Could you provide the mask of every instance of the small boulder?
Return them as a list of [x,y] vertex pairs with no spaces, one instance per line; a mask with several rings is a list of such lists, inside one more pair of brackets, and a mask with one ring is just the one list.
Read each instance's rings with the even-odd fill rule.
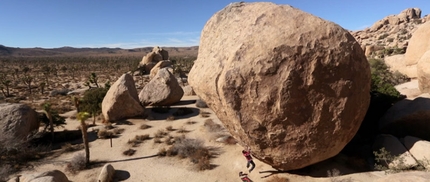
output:
[[103,100],[102,105],[102,111],[104,118],[108,121],[113,121],[143,115],[144,111],[144,107],[141,106],[138,97],[137,91],[135,87],[135,83],[132,76],[128,74],[123,74],[110,88],[106,94]]
[[426,22],[426,23],[420,25],[417,29],[412,35],[412,36],[409,40],[408,46],[406,51],[405,54],[405,64],[408,66],[412,65],[416,65],[421,58],[424,54],[426,52],[430,49],[430,38],[430,22]]
[[141,104],[145,106],[149,105],[156,106],[166,106],[174,104],[180,101],[184,94],[183,90],[172,73],[166,68],[161,68],[152,80],[147,84],[146,84],[139,94],[139,99]]
[[151,69],[150,74],[150,78],[156,77],[155,76],[161,68],[163,68],[167,67],[171,68],[172,64],[173,63],[169,60],[164,60],[160,61]]
[[10,103],[0,103],[0,138],[9,138],[14,137],[23,139],[33,132],[37,131],[39,128],[39,124],[37,112],[29,106],[24,104]]
[[25,175],[21,176],[19,179],[20,182],[69,182],[69,180],[66,175],[62,172],[58,170],[51,170],[53,171],[49,171],[40,173]]
[[412,100],[406,99],[400,101],[394,104],[384,115],[379,122],[379,127],[381,131],[387,134],[391,134],[400,137],[404,137],[408,135],[430,140],[430,94],[423,94]]
[[423,164],[426,169],[430,169],[430,153],[428,152],[430,149],[430,142],[416,137],[410,136],[406,136],[402,141],[404,145],[406,148],[414,158],[422,164]]
[[96,182],[112,182],[113,180],[114,174],[115,176],[115,171],[114,167],[110,164],[105,164],[102,169],[101,172],[98,177],[98,181]]

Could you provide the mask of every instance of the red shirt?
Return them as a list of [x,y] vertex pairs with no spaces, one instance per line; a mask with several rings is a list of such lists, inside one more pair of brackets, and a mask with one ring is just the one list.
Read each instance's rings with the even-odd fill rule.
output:
[[247,152],[243,153],[243,154],[249,162],[250,160],[251,162],[252,158],[250,151],[245,151]]

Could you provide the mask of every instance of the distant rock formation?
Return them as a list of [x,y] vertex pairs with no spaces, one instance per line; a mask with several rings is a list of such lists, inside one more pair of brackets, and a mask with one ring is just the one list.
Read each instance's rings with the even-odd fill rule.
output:
[[135,83],[132,76],[128,74],[123,74],[110,88],[107,93],[103,100],[102,105],[102,111],[104,118],[108,121],[114,121],[127,118],[143,115],[144,109],[140,104],[138,97],[138,93],[135,87]]
[[[399,52],[404,52],[408,46],[408,41],[419,25],[427,21],[428,17],[421,18],[421,9],[417,8],[409,8],[404,10],[397,15],[391,15],[384,18],[376,22],[370,27],[363,30],[355,31],[351,31],[351,33],[354,37],[360,44],[364,50],[367,57],[371,56],[375,56],[380,57],[382,53],[377,51],[382,51],[385,49],[398,49]],[[382,49],[374,49],[368,50],[374,47],[382,47]]]
[[243,146],[249,145],[255,157],[277,169],[286,170],[298,169],[332,157],[339,153],[355,134],[360,126],[368,107],[370,98],[370,67],[360,46],[351,35],[340,26],[287,5],[276,5],[272,3],[232,3],[211,17],[204,27],[201,36],[198,58],[189,74],[189,83],[197,95],[201,97],[216,114],[235,139]]
[[183,90],[174,76],[167,68],[161,68],[157,73],[154,78],[152,78],[150,82],[143,88],[139,94],[139,99],[141,104],[145,106],[151,105],[154,106],[168,106],[176,103],[180,101],[184,94]]
[[149,74],[151,70],[159,61],[164,60],[168,60],[169,58],[168,52],[165,50],[157,46],[155,47],[154,47],[152,51],[143,57],[141,62],[140,62],[138,67],[141,69],[143,69],[146,74]]

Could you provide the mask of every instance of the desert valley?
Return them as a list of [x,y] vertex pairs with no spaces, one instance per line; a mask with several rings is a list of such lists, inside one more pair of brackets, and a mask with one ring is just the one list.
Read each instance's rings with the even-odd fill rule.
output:
[[[422,16],[420,8],[409,8],[396,15],[390,15],[363,30],[349,32],[338,25],[289,6],[269,3],[232,3],[214,15],[203,28],[199,47],[150,47],[131,49],[109,48],[15,48],[0,44],[0,182],[91,182],[128,181],[132,182],[193,181],[235,182],[246,176],[252,181],[281,182],[361,182],[430,181],[430,134],[430,128],[427,123],[430,118],[430,69],[430,16]],[[249,147],[256,168],[250,171],[242,151]]]

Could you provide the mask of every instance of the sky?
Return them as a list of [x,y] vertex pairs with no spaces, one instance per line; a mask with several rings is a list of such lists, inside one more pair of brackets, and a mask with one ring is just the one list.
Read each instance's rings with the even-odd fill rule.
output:
[[[0,44],[9,47],[32,48],[32,47],[53,48],[68,46],[73,47],[89,47],[93,48],[102,47],[130,49],[134,48],[160,46],[165,47],[182,47],[195,46],[199,44],[200,33],[207,21],[216,13],[232,2],[238,2],[229,0],[99,0],[0,0]],[[348,30],[361,30],[370,26],[377,21],[389,15],[398,15],[403,9],[419,7],[422,11],[422,16],[430,14],[430,0],[312,0],[272,0],[276,4],[287,4],[299,9],[337,24]],[[250,0],[244,2],[260,2]]]

